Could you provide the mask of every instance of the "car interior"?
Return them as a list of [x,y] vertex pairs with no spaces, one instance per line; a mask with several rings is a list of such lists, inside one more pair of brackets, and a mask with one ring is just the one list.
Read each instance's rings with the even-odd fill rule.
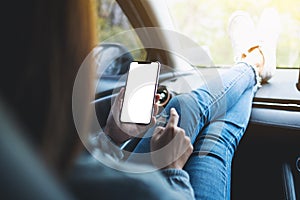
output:
[[[277,67],[276,75],[259,89],[254,97],[250,122],[243,138],[234,157],[232,171],[231,195],[232,199],[295,199],[300,196],[300,174],[299,170],[300,142],[300,101],[299,81],[300,77],[299,66],[299,53],[298,60],[293,63],[294,67],[281,65]],[[153,37],[148,37],[137,30],[137,36],[140,42],[138,47],[146,51],[147,56],[143,58],[132,55],[133,59],[158,60],[164,65],[160,75],[159,86],[157,91],[161,96],[159,103],[163,108],[172,96],[188,92],[197,87],[201,82],[192,61],[181,57],[170,51],[163,51],[151,48],[147,49],[148,44],[152,42]],[[157,27],[174,30],[174,18],[170,13],[173,3],[166,1],[158,3],[154,1],[122,1],[118,0],[110,5],[120,7],[132,27],[136,29],[143,27]],[[102,87],[116,78],[120,79],[122,74],[118,73],[112,76],[104,75],[98,84],[95,102],[95,107],[101,126],[105,126],[106,118],[109,112],[112,99],[117,95],[113,91],[117,88],[110,83],[110,87]],[[208,63],[202,59],[202,63],[197,63],[197,68],[204,77],[212,74],[224,72],[230,67]],[[172,50],[172,38],[166,34],[161,34],[154,39],[159,41],[165,50]],[[123,147],[127,150],[132,150],[139,140],[133,139]],[[111,43],[116,44],[113,37],[105,40],[99,46]],[[115,64],[116,68],[128,68],[128,62]],[[182,10],[189,4],[180,0],[176,3],[183,5]],[[119,88],[125,85],[125,79],[117,83]],[[126,43],[118,43],[120,50]],[[197,1],[201,5],[206,3]],[[211,55],[208,50],[206,55]]]
[[[174,96],[189,92],[205,82],[210,77],[215,75],[222,76],[234,63],[229,40],[226,34],[227,20],[230,13],[238,9],[247,9],[258,19],[260,13],[265,7],[274,6],[279,10],[283,26],[277,53],[278,59],[278,64],[275,76],[262,86],[256,93],[253,101],[250,121],[233,159],[231,185],[231,199],[300,199],[300,28],[300,14],[297,14],[300,3],[295,0],[288,0],[285,5],[282,1],[263,1],[259,3],[253,0],[220,2],[216,0],[211,1],[183,0],[98,0],[99,43],[94,50],[94,54],[97,59],[95,100],[93,102],[100,126],[105,127],[112,103],[120,90],[126,83],[126,76],[131,61],[158,61],[162,64],[157,91],[160,96],[158,103],[161,111]],[[7,115],[2,111],[0,117],[7,126],[1,126],[1,131],[8,134],[0,134],[1,177],[7,181],[7,188],[16,188],[15,182],[23,177],[33,181],[18,194],[14,194],[16,198],[23,198],[25,193],[35,192],[35,199],[45,199],[45,187],[48,199],[70,199],[69,193],[63,190],[59,181],[51,179],[51,174],[43,170],[43,166],[25,155],[33,153],[24,150],[21,142],[10,133],[21,131],[8,128],[10,121],[6,123]],[[9,155],[19,161],[27,163],[17,174],[11,174],[8,169],[19,164],[6,162],[5,155]],[[178,52],[178,43],[182,46],[194,47],[194,51],[200,52],[198,57],[189,56],[189,52]],[[140,138],[133,138],[121,147],[128,151],[132,151],[139,142]],[[10,141],[21,147],[15,149],[3,141]],[[1,110],[5,110],[4,106],[0,104]],[[22,152],[23,158],[19,156],[18,152]],[[33,176],[38,172],[40,176]],[[14,177],[13,183],[10,177]]]

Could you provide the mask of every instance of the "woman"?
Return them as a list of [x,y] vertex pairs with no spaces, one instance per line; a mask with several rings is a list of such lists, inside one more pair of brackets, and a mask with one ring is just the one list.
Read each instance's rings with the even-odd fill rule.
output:
[[[124,197],[134,199],[182,199],[183,195],[171,188],[164,177],[158,173],[138,175],[116,171],[100,164],[88,156],[87,161],[83,163],[79,162],[78,167],[74,167],[74,161],[78,159],[78,155],[83,152],[83,147],[75,128],[72,113],[72,97],[73,85],[80,66],[84,59],[96,44],[95,4],[93,0],[52,0],[46,1],[30,0],[26,2],[22,1],[6,2],[3,7],[14,12],[8,13],[4,34],[5,41],[1,45],[5,49],[3,74],[1,72],[1,83],[0,90],[3,101],[7,103],[29,139],[46,164],[66,185],[75,197],[93,199],[119,199]],[[89,73],[90,79],[90,90],[95,86],[92,77],[94,73],[92,69]],[[181,134],[182,141],[189,141],[186,136]],[[182,176],[189,177],[184,172]],[[71,176],[73,167],[75,172]],[[80,174],[76,174],[77,170],[80,170]],[[192,148],[189,142],[188,147]],[[186,184],[190,184],[187,179]],[[189,196],[192,191],[188,191]],[[161,193],[166,193],[162,197]],[[99,176],[96,180],[95,175]]]
[[[84,58],[92,49],[95,45],[95,29],[94,4],[92,0],[58,0],[46,1],[30,0],[26,2],[22,1],[6,2],[5,7],[9,10],[15,10],[9,15],[5,35],[6,42],[3,43],[3,47],[6,51],[4,66],[10,66],[5,68],[5,73],[1,73],[1,95],[13,111],[37,150],[50,168],[68,185],[75,197],[84,198],[118,199],[123,197],[141,199],[190,199],[194,198],[193,188],[190,183],[188,174],[182,169],[192,151],[189,138],[185,137],[184,131],[191,137],[191,142],[195,141],[196,136],[189,135],[190,131],[184,130],[177,125],[178,117],[175,110],[171,111],[169,123],[166,128],[158,128],[152,140],[152,149],[156,150],[176,136],[180,137],[178,141],[188,150],[180,153],[184,155],[167,164],[162,175],[158,173],[135,175],[114,170],[98,163],[89,156],[81,158],[71,174],[70,170],[74,165],[74,161],[82,150],[82,146],[73,123],[72,112],[72,91],[75,78],[80,65]],[[252,65],[262,67],[261,60],[257,61],[256,58],[261,58],[260,52],[256,48],[243,58]],[[249,94],[247,98],[248,105],[253,94],[251,89],[255,82],[255,77],[251,67],[245,64],[249,78]],[[192,164],[185,166],[191,177],[198,179],[192,172]],[[93,88],[93,81],[91,77],[90,87]],[[14,53],[18,49],[17,57]],[[192,162],[193,156],[188,162]],[[252,54],[255,59],[251,60]]]

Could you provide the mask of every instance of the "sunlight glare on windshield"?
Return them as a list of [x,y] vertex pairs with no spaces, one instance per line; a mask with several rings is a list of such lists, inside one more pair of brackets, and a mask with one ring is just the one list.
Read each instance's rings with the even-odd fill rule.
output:
[[222,66],[231,65],[233,62],[233,55],[227,29],[228,19],[233,12],[237,10],[243,10],[249,12],[255,23],[258,23],[262,11],[266,8],[272,7],[277,9],[280,18],[281,30],[278,43],[277,54],[277,66],[282,67],[300,67],[300,11],[299,13],[300,4],[300,0],[272,0],[263,0],[259,1],[249,0],[188,0],[166,0],[174,24],[177,30],[186,35],[208,50],[215,64]]

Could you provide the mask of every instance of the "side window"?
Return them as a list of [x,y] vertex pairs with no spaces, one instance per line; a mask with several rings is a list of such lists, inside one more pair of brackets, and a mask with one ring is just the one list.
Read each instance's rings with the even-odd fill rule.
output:
[[[128,65],[132,60],[145,60],[147,55],[139,38],[135,32],[130,30],[133,29],[126,16],[123,11],[115,0],[97,0],[98,6],[97,5],[98,15],[98,40],[100,45],[99,49],[101,56],[100,62],[105,61],[105,65],[108,65],[105,72],[104,71],[105,75],[119,75],[124,73],[127,71]],[[107,63],[107,60],[111,58],[116,58],[116,60],[111,63]],[[128,34],[121,34],[127,31],[128,31]]]

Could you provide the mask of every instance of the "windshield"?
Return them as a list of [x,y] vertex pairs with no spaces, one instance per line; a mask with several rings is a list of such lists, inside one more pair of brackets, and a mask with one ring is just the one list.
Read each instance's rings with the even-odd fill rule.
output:
[[228,20],[231,14],[232,13],[237,10],[244,10],[250,13],[255,23],[257,23],[264,8],[271,7],[276,8],[280,15],[281,31],[278,43],[277,56],[277,67],[294,68],[298,68],[300,65],[300,11],[299,13],[300,4],[300,0],[275,0],[277,1],[265,0],[258,1],[250,0],[198,0],[166,0],[176,30],[188,36],[202,46],[207,50],[215,65],[222,66],[232,65],[233,61],[233,55],[231,45],[227,31]]

